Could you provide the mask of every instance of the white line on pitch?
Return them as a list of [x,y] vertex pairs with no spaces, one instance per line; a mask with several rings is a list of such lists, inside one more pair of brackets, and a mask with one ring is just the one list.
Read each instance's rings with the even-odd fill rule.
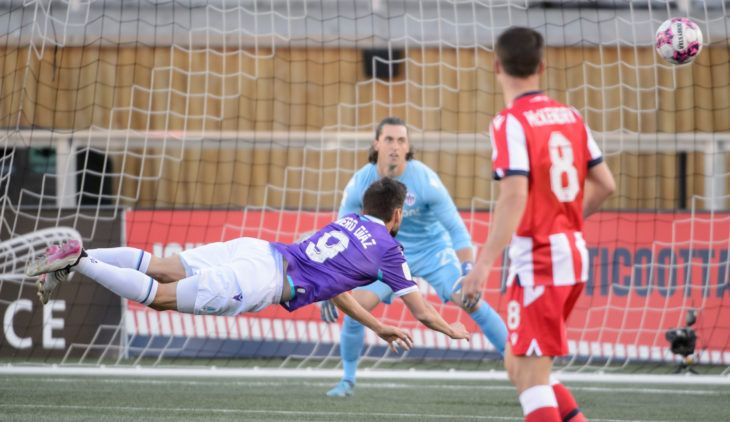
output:
[[[658,394],[694,395],[711,396],[727,395],[728,392],[702,389],[693,389],[689,390],[681,389],[644,388],[630,387],[625,388],[615,387],[596,387],[571,385],[569,390],[595,392],[612,392]],[[357,384],[358,388],[395,389],[407,388],[416,386],[421,390],[427,389],[450,390],[474,389],[481,390],[515,390],[511,385],[473,385],[453,384],[431,385],[426,384],[375,382],[361,382]],[[315,387],[330,387],[334,384],[330,382],[309,382],[297,380],[289,380],[285,383],[272,381],[242,381],[220,380],[212,381],[190,380],[176,380],[175,384],[194,385],[213,385],[264,386],[301,385]],[[167,380],[125,379],[115,378],[113,379],[98,379],[93,382],[120,384],[118,383],[141,384],[169,384]],[[36,381],[49,382],[71,383],[78,382],[89,383],[89,378],[41,378]]]
[[[0,404],[0,408],[41,408],[77,410],[97,410],[143,412],[151,413],[158,412],[212,413],[233,414],[264,414],[293,415],[300,416],[304,415],[315,416],[339,416],[352,417],[356,416],[375,417],[394,417],[427,419],[431,418],[449,420],[454,418],[454,414],[447,414],[429,415],[409,413],[361,412],[302,411],[236,409],[224,409],[178,408],[140,407],[110,406],[51,405],[26,404]],[[521,421],[524,417],[467,415],[459,414],[459,419],[494,421]],[[600,419],[591,418],[595,422],[670,422],[672,421],[656,420]]]
[[[44,408],[78,410],[95,410],[118,411],[145,412],[151,413],[162,412],[204,413],[243,414],[267,414],[290,415],[303,416],[301,415],[320,416],[348,416],[381,417],[385,418],[392,417],[417,418],[421,419],[426,418],[444,419],[449,420],[454,418],[454,414],[433,414],[429,415],[410,413],[361,412],[304,411],[268,410],[242,409],[227,409],[175,408],[141,407],[109,406],[52,405],[22,404],[0,404],[0,408]],[[466,415],[460,414],[459,419],[490,420],[521,420],[524,418],[512,417],[489,416],[479,415]],[[663,422],[661,421],[649,421],[652,422]]]

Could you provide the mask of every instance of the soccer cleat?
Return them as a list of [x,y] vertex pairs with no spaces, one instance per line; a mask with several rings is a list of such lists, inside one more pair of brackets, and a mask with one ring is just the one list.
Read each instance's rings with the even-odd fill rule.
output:
[[342,380],[332,389],[326,393],[327,396],[334,397],[346,397],[354,395],[354,384],[349,381]]
[[68,279],[69,271],[66,267],[49,273],[41,274],[36,282],[38,289],[37,293],[40,300],[45,306],[59,284],[64,282]]
[[28,264],[26,271],[26,275],[31,277],[46,273],[50,273],[59,270],[68,268],[76,264],[81,257],[86,255],[82,248],[81,242],[77,240],[73,239],[63,242],[60,246],[52,245],[47,248],[44,256]]

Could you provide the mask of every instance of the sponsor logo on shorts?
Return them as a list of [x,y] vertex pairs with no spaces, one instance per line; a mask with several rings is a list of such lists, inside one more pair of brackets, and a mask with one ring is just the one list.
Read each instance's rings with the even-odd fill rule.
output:
[[234,299],[234,300],[239,302],[243,302],[242,301],[243,298],[242,293],[240,293],[232,298]]

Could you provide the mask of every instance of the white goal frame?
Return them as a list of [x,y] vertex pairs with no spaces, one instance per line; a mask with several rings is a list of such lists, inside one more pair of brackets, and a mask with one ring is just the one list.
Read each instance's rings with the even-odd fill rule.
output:
[[[80,147],[93,148],[101,152],[118,150],[124,148],[162,148],[169,146],[200,149],[201,141],[216,140],[220,142],[219,147],[234,148],[253,148],[255,140],[286,144],[290,147],[309,147],[325,150],[362,150],[368,148],[373,132],[351,131],[291,132],[243,131],[195,132],[161,132],[157,131],[143,132],[131,130],[107,130],[96,128],[82,131],[13,130],[0,137],[0,141],[9,146],[39,147],[56,148],[56,205],[61,208],[77,206],[74,202],[77,192],[75,176],[76,166],[75,150]],[[605,155],[609,156],[623,152],[643,153],[662,152],[700,152],[704,154],[704,191],[701,199],[706,199],[706,209],[710,211],[722,209],[727,191],[725,179],[727,172],[724,154],[730,152],[730,132],[712,133],[593,133]],[[413,141],[422,151],[492,151],[488,135],[483,133],[471,134],[466,133],[422,132],[412,134]],[[252,140],[247,143],[236,142],[241,140]]]

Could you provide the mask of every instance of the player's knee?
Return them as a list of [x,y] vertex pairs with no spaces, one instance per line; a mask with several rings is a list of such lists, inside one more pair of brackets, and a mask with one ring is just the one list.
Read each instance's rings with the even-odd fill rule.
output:
[[505,369],[510,380],[514,385],[518,385],[516,382],[518,378],[518,369],[516,366],[514,357],[511,353],[511,348],[509,344],[506,344],[505,347],[504,359],[504,363]]
[[176,284],[159,284],[153,301],[148,306],[153,309],[159,311],[174,310],[178,310],[177,305],[177,288]]
[[153,302],[149,305],[149,309],[150,308],[157,311],[163,311],[167,309],[162,309],[164,308],[160,305],[154,302]]
[[511,382],[521,391],[528,386],[532,385],[530,381],[530,374],[526,373],[525,368],[521,367],[521,365],[514,361],[509,362],[505,359],[505,368],[508,376]]
[[506,358],[505,359],[504,364],[508,377],[513,384],[515,384],[516,379],[516,375],[514,366],[512,361]]
[[161,258],[152,256],[150,262],[147,272],[147,274],[162,283],[171,283],[182,279],[186,277],[185,269],[181,259],[177,254],[169,257]]

